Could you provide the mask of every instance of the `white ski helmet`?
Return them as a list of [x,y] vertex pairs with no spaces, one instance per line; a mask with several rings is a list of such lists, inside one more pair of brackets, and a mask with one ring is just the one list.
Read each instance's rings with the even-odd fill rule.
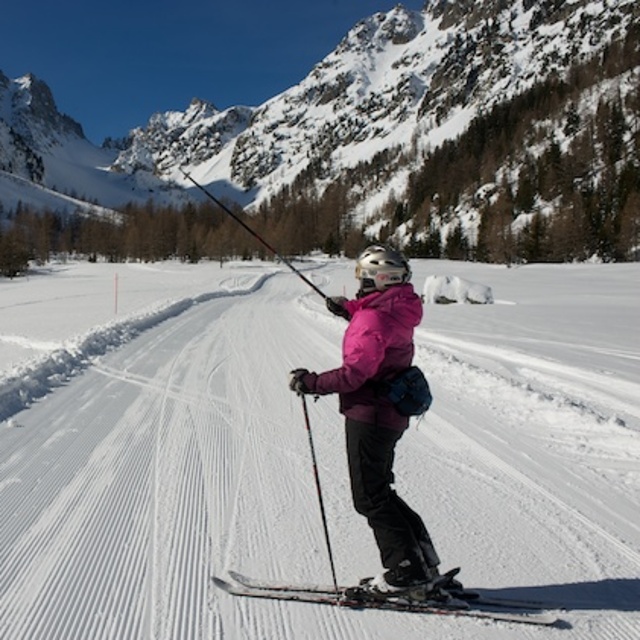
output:
[[411,271],[407,260],[402,253],[389,247],[381,245],[373,245],[366,248],[358,257],[356,261],[356,277],[360,282],[360,292],[369,293],[377,290],[382,291],[391,286],[408,282],[411,277]]

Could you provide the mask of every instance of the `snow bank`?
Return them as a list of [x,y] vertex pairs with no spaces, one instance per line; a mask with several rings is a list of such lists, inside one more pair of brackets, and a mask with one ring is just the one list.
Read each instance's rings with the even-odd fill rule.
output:
[[[120,321],[114,321],[94,328],[66,342],[65,346],[17,367],[8,372],[0,372],[0,421],[8,420],[11,416],[27,407],[89,366],[94,359],[130,341],[142,332],[151,328],[168,319],[179,315],[196,304],[220,297],[246,295],[258,290],[274,273],[270,272],[250,278],[245,282],[241,278],[235,283],[222,283],[223,289],[160,303],[152,308],[135,313]],[[8,421],[6,426],[12,426]]]
[[493,304],[494,300],[492,290],[489,286],[467,281],[456,276],[429,276],[426,280],[423,289],[423,295],[425,303],[434,304],[466,303],[475,304]]

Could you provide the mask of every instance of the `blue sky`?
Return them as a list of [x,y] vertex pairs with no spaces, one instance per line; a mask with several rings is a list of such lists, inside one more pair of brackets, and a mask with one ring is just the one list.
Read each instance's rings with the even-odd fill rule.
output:
[[[113,0],[97,3],[86,0],[14,0],[3,5],[0,26],[0,70],[12,80],[31,72],[51,87],[58,109],[78,121],[91,141],[100,145],[106,136],[123,137],[133,127],[144,125],[153,113],[171,110],[185,110],[193,97],[209,100],[221,109],[235,105],[257,105],[302,80],[316,63],[333,50],[347,32],[359,20],[380,11],[388,11],[398,4],[397,0],[197,0],[143,2],[139,0]],[[404,0],[403,5],[416,11],[424,6],[424,0]]]

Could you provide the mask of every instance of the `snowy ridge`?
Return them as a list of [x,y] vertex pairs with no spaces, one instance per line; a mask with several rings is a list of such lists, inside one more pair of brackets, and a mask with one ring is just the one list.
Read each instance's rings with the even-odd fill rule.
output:
[[[640,390],[637,385],[619,380],[614,382],[605,374],[584,371],[578,368],[551,362],[544,358],[518,354],[495,346],[488,348],[428,333],[425,342],[439,344],[439,350],[431,347],[427,350],[429,361],[437,357],[438,366],[445,368],[447,363],[452,364],[459,371],[458,367],[486,376],[493,381],[499,381],[515,391],[523,391],[524,397],[535,402],[551,402],[556,410],[567,410],[576,412],[585,418],[593,421],[598,428],[604,423],[623,428],[628,426],[623,416],[628,416],[629,426],[640,432],[640,413],[634,399]],[[500,375],[484,369],[480,363],[490,360],[494,362],[499,361],[507,365],[508,375]],[[570,385],[568,381],[581,379],[581,385]],[[533,414],[537,410],[532,406],[527,412]],[[504,397],[507,389],[503,388],[499,396]],[[589,389],[588,397],[583,396],[585,388]],[[465,354],[464,359],[459,359],[461,352]],[[518,408],[522,410],[521,402],[517,402]],[[495,388],[488,393],[497,392]],[[428,367],[433,370],[433,363]]]
[[139,128],[132,131],[131,136],[133,140],[131,147],[121,153],[112,166],[112,170],[133,173],[139,170],[164,173],[173,170],[177,175],[176,158],[180,158],[180,162],[193,166],[197,166],[213,155],[217,155],[248,126],[254,110],[247,107],[232,107],[220,113],[212,104],[195,99],[184,113],[175,111],[155,114],[150,120],[146,128]]

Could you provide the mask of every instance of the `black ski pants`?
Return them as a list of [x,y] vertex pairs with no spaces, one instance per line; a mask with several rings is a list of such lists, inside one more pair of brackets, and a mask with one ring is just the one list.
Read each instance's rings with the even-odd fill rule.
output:
[[357,512],[366,517],[373,532],[380,552],[382,564],[386,569],[395,569],[404,559],[433,568],[440,562],[428,532],[420,516],[416,513],[399,497],[391,486],[394,482],[393,467],[395,447],[403,432],[346,418],[346,442],[353,501]]

